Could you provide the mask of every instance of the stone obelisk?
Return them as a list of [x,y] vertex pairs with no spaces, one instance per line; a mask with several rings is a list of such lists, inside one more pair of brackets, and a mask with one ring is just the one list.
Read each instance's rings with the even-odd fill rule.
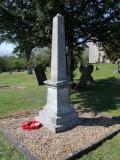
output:
[[51,67],[51,80],[48,80],[44,83],[46,83],[48,87],[47,96],[47,103],[43,110],[39,112],[39,117],[38,115],[37,120],[40,120],[44,126],[57,133],[57,132],[61,132],[69,129],[77,125],[78,121],[78,115],[75,111],[73,107],[70,103],[70,99],[69,95],[71,82],[69,81],[68,80],[66,72],[66,65],[65,46],[65,40],[64,21],[64,17],[59,14],[58,14],[53,18],[53,22],[52,41],[52,48]]

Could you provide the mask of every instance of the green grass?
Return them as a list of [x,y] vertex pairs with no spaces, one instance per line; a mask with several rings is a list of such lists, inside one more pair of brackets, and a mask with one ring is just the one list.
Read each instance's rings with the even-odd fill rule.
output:
[[35,74],[31,75],[26,74],[28,73],[21,72],[19,73],[14,73],[10,74],[8,73],[4,73],[0,74],[0,86],[8,85],[24,87],[24,89],[16,89],[8,88],[8,90],[0,90],[0,116],[3,116],[13,112],[22,111],[27,109],[27,110],[36,108],[40,108],[44,106],[46,97],[46,91],[47,87],[45,86],[38,86]]
[[25,160],[24,156],[23,156],[15,149],[16,148],[12,146],[9,142],[10,141],[7,141],[2,133],[0,131],[0,160]]
[[[9,85],[18,86],[22,86],[26,88],[22,89],[16,89],[0,90],[0,116],[3,116],[13,112],[15,112],[32,109],[37,108],[42,108],[45,104],[47,91],[47,87],[45,85],[43,86],[38,86],[35,74],[31,75],[29,75],[25,72],[15,73],[15,72],[11,74],[7,73],[1,73],[0,76],[0,86]],[[104,83],[102,84],[99,83],[93,86],[88,86],[86,90],[82,90],[80,93],[76,93],[76,91],[73,91],[71,97],[71,102],[78,108],[85,108],[90,109],[101,112],[105,112],[108,114],[117,116],[120,115],[120,85],[113,85],[108,83]],[[114,73],[113,73],[117,67],[115,66],[117,65],[109,64],[100,64],[99,67],[101,69],[93,72],[93,76],[95,80],[105,80],[107,81],[116,78],[120,78],[120,74]],[[78,71],[76,71],[76,79],[78,80],[79,76],[80,76]]]
[[[21,72],[19,73],[11,73],[13,74],[5,73],[1,73],[0,76],[0,86],[7,86],[11,85],[16,86],[22,86],[26,88],[22,89],[11,89],[9,88],[8,90],[4,89],[0,90],[0,116],[4,116],[11,113],[16,112],[22,111],[24,110],[28,110],[36,108],[41,108],[44,106],[46,97],[46,86],[38,86],[35,74],[31,75],[29,75],[25,72]],[[10,144],[0,132],[0,160],[25,160],[25,158],[12,146]]]
[[[46,99],[47,87],[45,86],[38,86],[35,74],[31,75],[29,75],[25,72],[22,72],[18,73],[14,73],[10,74],[8,73],[4,73],[0,74],[0,86],[6,85],[21,86],[26,87],[23,89],[12,89],[4,90],[0,91],[0,116],[3,116],[10,113],[20,111],[32,109],[37,108],[42,108],[45,104]],[[71,96],[71,100],[73,104],[79,108],[86,108],[92,110],[90,109],[100,112],[105,112],[109,114],[117,116],[120,115],[120,85],[114,85],[107,83],[99,83],[93,86],[88,86],[86,90],[83,90],[79,93],[73,91]],[[112,73],[116,70],[116,65],[108,64],[102,64],[100,65],[99,66],[100,70],[94,71],[93,74],[94,79],[103,81],[103,80],[107,81],[116,78],[120,78],[120,74],[114,73]],[[76,73],[76,78],[78,81],[79,74],[78,70]]]
[[[80,109],[83,108],[90,110],[93,110],[99,112],[104,112],[111,115],[118,116],[120,115],[120,84],[113,84],[109,83],[110,80],[114,80],[117,78],[119,78],[120,80],[120,74],[116,73],[112,73],[115,71],[116,67],[116,65],[110,64],[100,64],[99,66],[100,70],[94,70],[93,75],[94,79],[98,81],[99,79],[99,83],[94,84],[96,85],[89,86],[85,89],[80,91],[80,93],[73,91],[73,93],[71,97],[72,102],[76,107]],[[75,73],[77,73],[76,77],[78,82],[78,76],[79,78],[78,72]]]
[[[120,74],[114,73],[112,73],[116,70],[117,66],[113,64],[103,64],[99,65],[100,70],[94,71],[93,74],[94,79],[102,82],[105,81],[105,83],[96,83],[96,84],[92,86],[88,86],[85,90],[81,90],[79,94],[77,92],[73,90],[71,96],[71,102],[76,106],[74,107],[82,109],[81,108],[90,110],[94,110],[100,112],[104,112],[111,115],[118,116],[120,115],[120,85],[107,83],[108,82],[112,79],[112,80],[118,78],[120,79]],[[0,86],[10,85],[17,86],[22,86],[26,88],[22,89],[15,89],[9,88],[8,90],[0,89],[0,116],[4,116],[14,112],[18,112],[20,111],[34,109],[43,108],[46,102],[47,87],[45,86],[38,86],[35,74],[31,75],[29,75],[25,72],[21,72],[19,73],[11,73],[13,74],[5,73],[1,73],[0,76]],[[100,147],[95,151],[94,151],[86,156],[84,156],[82,160],[116,160],[120,159],[119,157],[120,153],[120,135],[119,135],[107,142]],[[19,153],[12,147],[10,145],[5,139],[1,133],[0,134],[0,160],[13,160],[15,159],[20,160],[18,159],[23,160],[23,157],[19,155]],[[75,72],[76,77],[75,77],[77,82],[80,76],[78,71]],[[49,74],[48,77],[50,76]]]
[[109,140],[101,146],[94,151],[90,152],[89,154],[85,155],[81,158],[79,159],[82,160],[120,160],[120,134],[119,134],[116,136],[111,140]]
[[98,66],[100,70],[95,71],[94,69],[93,76],[96,80],[107,79],[111,78],[112,77],[116,78],[120,78],[120,74],[116,73],[115,72],[117,68],[117,65],[115,64],[99,64]]

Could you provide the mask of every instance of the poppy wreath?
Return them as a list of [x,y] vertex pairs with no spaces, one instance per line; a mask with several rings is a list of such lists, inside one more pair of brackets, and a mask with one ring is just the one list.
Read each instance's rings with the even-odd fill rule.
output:
[[42,123],[38,121],[34,120],[30,121],[23,122],[21,125],[21,128],[24,130],[29,130],[30,131],[31,130],[38,129],[42,127]]

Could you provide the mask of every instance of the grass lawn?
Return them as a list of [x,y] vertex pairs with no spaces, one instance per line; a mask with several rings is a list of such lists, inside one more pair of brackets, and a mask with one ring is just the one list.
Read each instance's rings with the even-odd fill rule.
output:
[[10,141],[7,141],[2,133],[0,131],[0,160],[25,160],[25,158],[14,148],[16,147],[10,146],[12,145],[8,142]]
[[[26,110],[37,108],[42,108],[45,104],[46,98],[47,88],[44,84],[44,86],[38,86],[35,74],[29,75],[25,72],[15,72],[11,74],[7,73],[1,73],[0,76],[0,86],[11,85],[13,86],[13,88],[11,87],[7,89],[1,89],[0,87],[0,116],[3,116],[13,112],[22,111],[28,109]],[[71,102],[78,108],[85,108],[90,109],[101,112],[105,112],[112,115],[116,115],[116,116],[120,115],[120,85],[115,85],[108,83],[99,83],[92,86],[88,86],[86,90],[81,91],[80,93],[76,93],[75,91],[72,91],[71,98]],[[104,81],[102,80],[108,81],[115,78],[120,78],[120,74],[114,73],[112,73],[116,70],[116,65],[108,64],[100,64],[99,66],[100,70],[94,71],[93,74],[94,79]],[[79,73],[80,72],[76,71],[76,77],[75,77],[78,81],[79,77]],[[15,89],[14,86],[19,87]],[[18,88],[20,87],[25,87],[23,88]]]
[[[2,116],[15,112],[26,110],[42,108],[45,104],[46,100],[47,87],[45,85],[43,86],[38,86],[35,74],[29,75],[25,72],[19,72],[17,73],[1,73],[0,76],[0,116]],[[112,73],[116,70],[117,66],[112,64],[100,64],[99,66],[100,70],[94,71],[93,76],[95,80],[98,80],[102,82],[104,81],[104,83],[96,83],[95,85],[89,86],[88,86],[86,90],[82,90],[79,94],[73,90],[71,96],[71,101],[75,106],[77,108],[81,108],[91,110],[91,109],[100,112],[104,112],[108,114],[116,116],[120,116],[120,85],[114,84],[109,83],[109,81],[119,77],[120,80],[120,74],[114,73]],[[111,160],[116,160],[118,153],[120,156],[120,146],[119,148],[120,135],[118,135],[110,141],[109,141],[103,145],[98,149],[82,159],[87,158],[84,160],[99,160],[103,159],[105,157],[109,157],[110,155]],[[2,155],[8,155],[7,154],[7,152],[11,152],[11,149],[5,140],[1,140],[3,135],[0,134],[0,157],[3,150],[4,151],[5,149],[5,153]],[[79,78],[79,74],[77,70],[75,73],[75,75],[76,82]],[[11,87],[5,88],[1,88],[1,86],[6,86],[6,85]],[[10,160],[14,159],[10,157],[8,153],[9,160]],[[21,158],[24,158],[22,157],[19,158],[15,158],[19,160]],[[7,160],[7,156],[6,157],[6,159],[3,157],[4,160]],[[110,152],[111,150],[111,155],[107,152]],[[97,156],[98,154],[98,159],[96,158]],[[102,158],[103,154],[104,152],[104,157],[103,156]],[[49,78],[49,73],[48,76]]]
[[[28,109],[26,110],[37,108],[42,108],[45,103],[46,95],[46,91],[47,87],[45,85],[43,86],[38,86],[35,74],[31,75],[29,75],[25,72],[15,72],[11,74],[7,73],[4,73],[0,74],[0,86],[11,85],[12,85],[10,88],[6,89],[0,89],[0,116],[3,116],[13,112],[22,111]],[[17,88],[15,90],[14,86],[19,87]],[[22,88],[18,88],[20,87],[24,87]]]
[[95,150],[86,155],[85,155],[81,158],[78,160],[120,160],[120,134],[118,134],[118,135],[113,138],[114,139],[109,140],[101,146]]
[[[77,107],[75,108],[84,108],[89,110],[93,109],[92,110],[99,112],[104,112],[107,114],[115,116],[120,116],[120,84],[111,84],[110,81],[113,80],[115,81],[118,77],[120,80],[120,74],[114,72],[116,68],[116,65],[110,64],[100,64],[99,67],[100,70],[96,70],[93,72],[93,76],[96,81],[100,80],[99,81],[99,82],[92,86],[88,86],[85,90],[81,90],[81,92],[80,93],[76,93],[74,90],[73,93],[71,96],[72,103]],[[78,76],[78,72],[76,72],[76,78],[78,81],[79,74]]]

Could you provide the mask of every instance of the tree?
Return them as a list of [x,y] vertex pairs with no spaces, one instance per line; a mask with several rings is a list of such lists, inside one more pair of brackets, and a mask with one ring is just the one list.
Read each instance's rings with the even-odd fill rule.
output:
[[108,45],[104,46],[105,52],[108,56],[111,61],[113,62],[117,61],[118,58],[119,60],[120,56],[120,48],[115,46],[113,48],[111,45],[107,44]]
[[73,80],[73,71],[75,67],[75,63],[74,52],[72,51],[79,51],[85,46],[87,42],[92,41],[96,42],[98,41],[103,42],[103,45],[110,44],[112,44],[113,48],[117,43],[117,47],[120,47],[120,38],[119,40],[120,32],[120,27],[119,20],[120,16],[119,12],[120,10],[120,6],[119,1],[115,1],[93,0],[74,0],[76,1],[68,0],[52,0],[42,1],[36,0],[37,14],[38,15],[39,27],[42,28],[44,24],[44,32],[46,32],[47,37],[51,31],[52,19],[58,12],[63,15],[65,19],[66,39],[66,46],[68,53],[70,57],[71,63],[70,67],[71,71],[70,70],[71,75],[70,76],[71,80]]
[[5,41],[16,43],[16,47],[14,52],[16,52],[18,51],[24,55],[28,61],[30,57],[32,49],[35,47],[34,38],[34,29],[35,17],[34,6],[32,2],[32,0],[1,0],[0,3],[0,42],[1,44],[4,40]]
[[46,47],[41,49],[36,49],[35,54],[32,56],[34,57],[32,57],[36,64],[43,63],[45,63],[45,65],[50,67],[51,61],[51,52],[50,48]]
[[5,57],[0,56],[0,72],[5,71],[7,71],[7,63]]
[[58,13],[62,14],[65,18],[66,42],[66,49],[69,55],[71,61],[70,66],[70,77],[73,81],[73,72],[75,68],[75,52],[80,53],[81,49],[90,41],[98,42],[102,42],[103,46],[111,45],[113,49],[115,46],[120,47],[120,38],[119,40],[120,32],[120,26],[119,22],[120,14],[119,15],[120,7],[119,0],[113,1],[115,0],[107,0],[109,1],[101,0],[74,0],[76,1],[70,0],[35,0],[34,2],[31,0],[1,0],[0,5],[0,41],[6,40],[16,42],[20,51],[26,55],[28,61],[29,59],[33,48],[37,47],[41,48],[42,47],[51,45],[52,21],[53,17]]

